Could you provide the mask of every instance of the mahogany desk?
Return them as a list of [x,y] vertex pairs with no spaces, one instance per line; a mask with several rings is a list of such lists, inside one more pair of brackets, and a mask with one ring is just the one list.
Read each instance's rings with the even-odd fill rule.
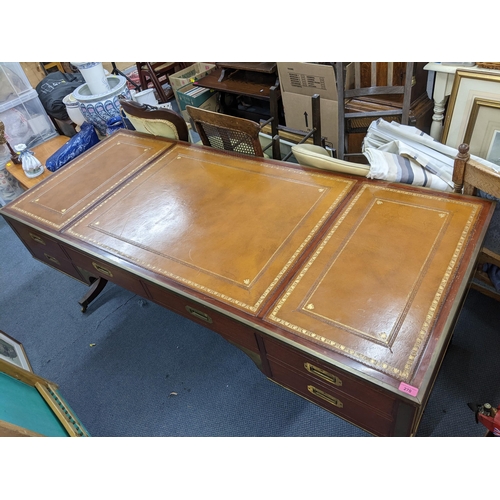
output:
[[409,436],[415,433],[437,375],[455,324],[493,208],[487,200],[315,170],[277,161],[243,156],[129,131],[117,131],[0,210],[33,257],[86,284],[112,282],[215,331],[244,351],[269,379],[377,436]]

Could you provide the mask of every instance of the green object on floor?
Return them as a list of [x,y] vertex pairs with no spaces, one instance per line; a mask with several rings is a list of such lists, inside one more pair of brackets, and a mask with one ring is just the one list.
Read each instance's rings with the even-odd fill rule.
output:
[[36,388],[19,381],[8,375],[0,372],[0,420],[2,420],[45,436],[56,437],[68,437],[68,434],[61,422],[53,412]]

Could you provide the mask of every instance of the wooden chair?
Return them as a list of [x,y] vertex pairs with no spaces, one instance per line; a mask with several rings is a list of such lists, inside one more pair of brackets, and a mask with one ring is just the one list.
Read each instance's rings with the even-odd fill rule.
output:
[[121,99],[119,102],[126,117],[137,131],[154,135],[188,142],[189,138],[188,127],[183,117],[175,111],[162,108],[157,108],[130,100],[125,100]]
[[165,90],[162,85],[169,84],[169,76],[186,67],[187,63],[171,62],[136,62],[137,69],[142,90],[145,90],[149,88],[154,88],[157,94],[159,103],[166,103],[175,95],[172,89]]
[[[500,199],[500,174],[480,163],[470,158],[468,144],[461,144],[459,148],[459,152],[454,162],[453,179],[455,192],[470,195],[476,195],[493,200]],[[500,294],[494,286],[487,273],[483,271],[483,264],[491,264],[500,268],[500,202],[498,202],[493,215],[478,258],[478,265],[472,281],[471,287],[495,299],[500,301]]]
[[53,71],[51,70],[59,71],[62,73],[66,72],[62,62],[40,62],[40,64],[46,76],[49,73]]
[[[346,89],[346,73],[347,63],[335,62],[338,96],[338,146],[337,157],[342,160],[348,156],[356,156],[363,157],[362,153],[348,152],[346,143],[347,138],[346,133],[347,126],[352,127],[353,119],[362,122],[362,128],[366,128],[366,118],[370,122],[380,117],[400,117],[400,122],[406,126],[409,122],[412,83],[414,63],[405,63],[404,83],[393,85],[394,76],[385,74],[383,78],[377,73],[376,66],[369,86],[365,86],[360,74],[359,63],[355,63],[355,84],[353,89]],[[364,107],[373,110],[353,111],[348,110],[349,104],[356,100],[363,100],[363,99],[372,101]],[[388,106],[386,102],[376,103],[381,96],[403,96],[401,105],[392,104]],[[371,63],[371,65],[383,64],[385,63]],[[387,69],[395,66],[386,65]]]
[[[295,130],[285,126],[277,124],[274,130],[271,127],[273,142],[273,158],[286,161],[292,156],[293,152],[292,150],[281,159],[280,147],[279,143],[281,138],[288,139],[298,145],[302,145],[307,143],[311,143],[319,147],[325,148],[325,140],[321,134],[321,119],[320,96],[319,94],[314,94],[311,98],[312,120],[312,129],[308,132]],[[264,131],[269,127],[268,122],[261,123],[261,130]]]
[[264,157],[264,153],[259,138],[259,134],[261,127],[258,123],[244,118],[237,117],[193,107],[188,105],[186,109],[195,126],[203,145],[209,146],[218,149],[251,156]]
[[119,67],[116,66],[116,62],[111,62],[112,68],[111,74],[114,75],[118,75],[123,77],[127,80],[128,84],[132,85],[133,86],[135,91],[137,92],[141,91],[141,86],[135,82],[126,74],[117,68]]

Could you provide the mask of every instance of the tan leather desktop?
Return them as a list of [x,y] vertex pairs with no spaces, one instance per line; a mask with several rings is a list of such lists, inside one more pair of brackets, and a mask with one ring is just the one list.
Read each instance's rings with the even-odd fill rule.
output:
[[245,157],[200,146],[128,131],[118,131],[0,210],[34,257],[88,285],[108,280],[215,331],[247,353],[268,378],[371,433],[382,436],[411,436],[416,431],[455,325],[493,207],[487,200],[314,169],[262,158]]

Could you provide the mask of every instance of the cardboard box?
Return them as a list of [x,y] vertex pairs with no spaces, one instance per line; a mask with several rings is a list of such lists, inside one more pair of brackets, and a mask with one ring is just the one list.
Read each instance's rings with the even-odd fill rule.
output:
[[204,102],[213,97],[217,93],[215,90],[196,86],[191,83],[178,89],[177,94],[178,98],[179,110],[185,110],[187,105],[195,107],[200,107]]
[[[219,111],[218,98],[218,92],[211,94],[211,97],[199,105],[198,108],[216,112]],[[185,108],[180,111],[186,122],[190,123],[190,117],[188,113]],[[194,125],[192,129],[195,129]]]
[[169,76],[169,81],[178,104],[180,105],[177,93],[178,89],[188,84],[198,80],[211,73],[215,68],[214,64],[198,62]]
[[[308,132],[312,129],[312,101],[310,96],[287,92],[283,92],[282,95],[286,126],[292,129]],[[337,150],[338,136],[338,103],[337,101],[320,98],[321,134],[325,138],[327,142],[331,143],[333,148]]]
[[[325,65],[312,63],[290,62],[281,62],[277,64],[282,95],[286,126],[293,129],[309,132],[312,128],[312,106],[311,97],[315,94],[320,94],[321,135],[336,149],[338,140],[338,98],[334,68],[329,64]],[[346,88],[352,88],[353,82],[353,67],[349,64],[346,79],[347,83]]]
[[310,63],[295,63],[278,63],[278,69],[280,84],[282,92],[286,92],[309,96],[316,94],[320,95],[321,99],[325,99],[337,101],[337,96],[336,81],[333,66]]

